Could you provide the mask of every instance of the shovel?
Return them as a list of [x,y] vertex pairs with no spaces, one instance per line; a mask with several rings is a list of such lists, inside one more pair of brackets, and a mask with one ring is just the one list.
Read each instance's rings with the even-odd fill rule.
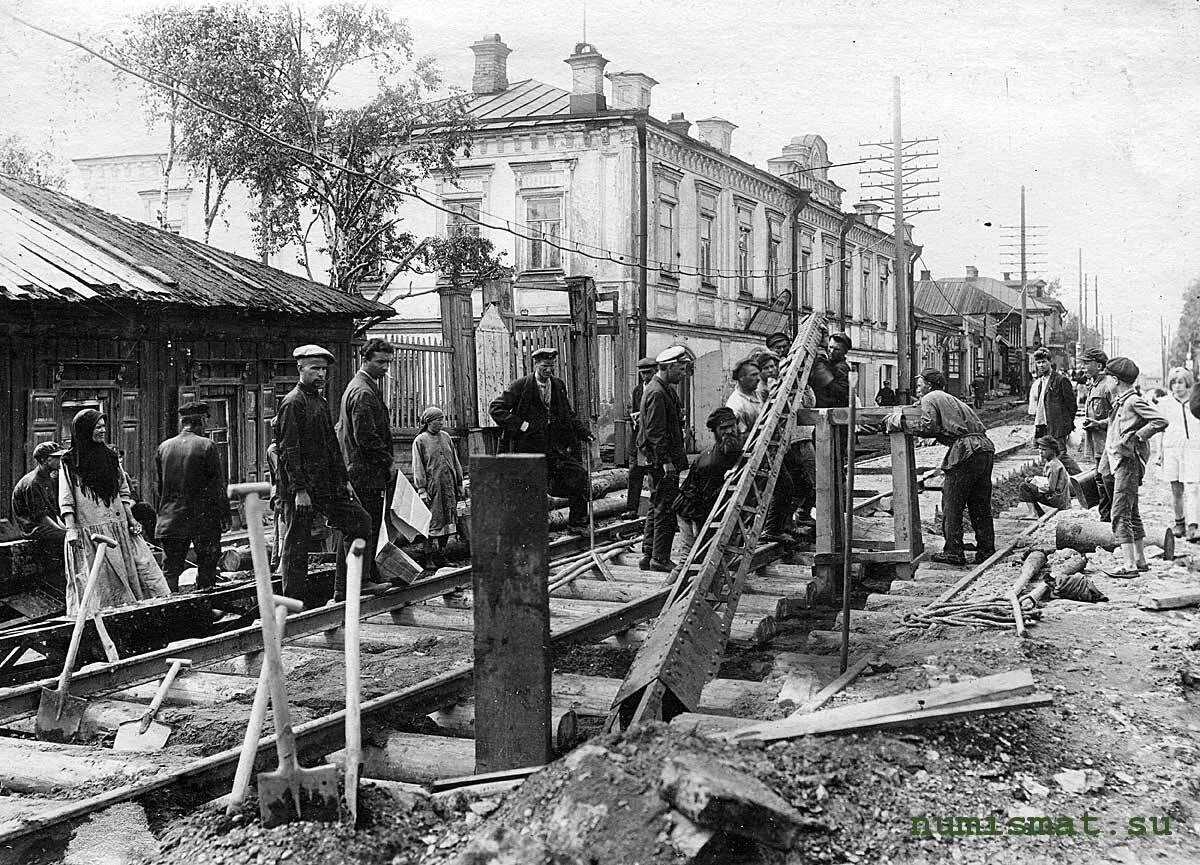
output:
[[171,685],[182,668],[191,666],[190,659],[170,658],[166,660],[171,665],[146,712],[139,718],[124,722],[119,725],[113,747],[114,751],[157,751],[163,748],[173,731],[171,727],[156,720],[156,716]]
[[357,823],[357,797],[361,758],[361,726],[360,709],[361,689],[359,617],[360,613],[360,591],[362,579],[365,542],[357,538],[353,543],[347,559],[346,594],[344,639],[345,644],[346,687],[345,744],[345,780],[344,785],[348,824],[352,827]]
[[243,498],[263,636],[264,662],[263,673],[267,678],[275,729],[279,768],[274,772],[258,773],[257,788],[261,822],[268,828],[298,819],[333,822],[339,818],[338,782],[340,775],[338,767],[329,765],[308,770],[297,763],[295,736],[291,724],[279,643],[276,633],[271,579],[262,527],[261,495],[269,495],[269,484],[232,484],[228,489],[229,495]]
[[35,732],[38,739],[56,742],[70,741],[78,732],[87,703],[84,699],[70,696],[68,690],[73,667],[80,645],[85,622],[88,617],[88,610],[105,559],[106,547],[117,547],[116,541],[100,534],[94,534],[90,537],[95,545],[95,554],[82,596],[79,601],[74,625],[64,666],[56,689],[43,689],[35,724]]
[[587,505],[590,561],[588,569],[595,568],[603,580],[612,581],[614,578],[606,562],[596,553],[594,505],[592,495],[592,459],[590,442],[583,442],[583,448],[588,478]]

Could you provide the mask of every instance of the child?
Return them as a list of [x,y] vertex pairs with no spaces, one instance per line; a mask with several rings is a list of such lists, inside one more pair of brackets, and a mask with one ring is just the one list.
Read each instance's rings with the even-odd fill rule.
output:
[[[462,493],[463,472],[450,435],[443,430],[445,415],[439,407],[428,407],[421,415],[421,431],[412,444],[412,469],[418,495],[430,509],[431,519],[425,542],[425,567],[434,569],[444,567],[446,562],[444,553],[449,536],[456,532],[457,502]],[[435,537],[438,543],[436,553],[433,542]]]
[[1200,540],[1200,423],[1189,412],[1189,400],[1194,377],[1186,368],[1176,367],[1170,371],[1167,382],[1172,394],[1158,400],[1156,405],[1170,423],[1163,434],[1158,462],[1163,469],[1163,479],[1170,483],[1175,516],[1174,537],[1183,537],[1186,531],[1188,541]]
[[1099,470],[1102,474],[1112,477],[1113,495],[1111,510],[1112,530],[1125,555],[1125,567],[1106,572],[1110,577],[1129,578],[1149,569],[1143,550],[1144,529],[1139,510],[1138,493],[1149,454],[1149,439],[1166,428],[1169,422],[1153,403],[1142,396],[1135,384],[1140,372],[1136,364],[1128,358],[1118,357],[1110,360],[1104,370],[1117,381],[1112,395],[1113,407]]
[[1060,510],[1070,508],[1070,481],[1068,473],[1061,460],[1061,446],[1058,440],[1047,434],[1035,440],[1044,463],[1042,477],[1033,479],[1021,483],[1018,489],[1018,498],[1026,507],[1026,513],[1021,515],[1021,519],[1033,519],[1043,515],[1043,505]]

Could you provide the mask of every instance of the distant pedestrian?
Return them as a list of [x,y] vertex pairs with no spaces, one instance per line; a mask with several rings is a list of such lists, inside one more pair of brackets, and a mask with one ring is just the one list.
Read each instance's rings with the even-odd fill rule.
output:
[[343,392],[336,430],[349,481],[358,500],[370,517],[371,531],[366,540],[366,562],[370,563],[368,589],[376,590],[386,582],[375,563],[375,554],[389,492],[396,480],[391,427],[391,415],[383,396],[383,381],[391,366],[395,348],[383,338],[370,338],[362,349],[360,367]]
[[226,493],[227,479],[217,445],[205,435],[205,419],[209,413],[208,403],[201,401],[190,401],[179,406],[180,433],[158,445],[155,460],[159,498],[155,535],[164,550],[164,575],[172,591],[179,592],[179,576],[185,568],[188,548],[194,546],[197,570],[195,588],[200,592],[217,587],[217,566],[221,551],[220,534],[231,525],[229,499]]
[[1066,470],[1061,461],[1061,446],[1053,436],[1043,436],[1036,442],[1043,460],[1043,476],[1022,482],[1018,487],[1018,500],[1028,507],[1022,518],[1036,518],[1043,515],[1042,505],[1059,510],[1069,509],[1071,503],[1070,480]]
[[633,458],[629,467],[626,507],[623,516],[636,519],[640,513],[640,506],[645,474],[645,468],[638,463],[636,456],[636,445],[638,434],[641,402],[645,386],[653,377],[658,367],[653,357],[644,357],[637,362],[638,383],[631,392],[630,431],[629,443],[633,445]]
[[875,404],[878,406],[896,406],[898,403],[898,396],[895,390],[892,388],[889,380],[884,380],[879,390],[875,396]]
[[972,382],[972,391],[974,408],[977,410],[983,410],[986,396],[986,382],[982,375],[977,375]]
[[991,511],[992,475],[995,448],[983,424],[970,406],[945,391],[946,377],[940,370],[931,368],[923,371],[916,382],[921,418],[912,428],[908,427],[903,414],[897,410],[885,421],[889,432],[901,431],[915,436],[931,437],[948,448],[942,464],[944,475],[942,501],[944,545],[942,551],[929,556],[933,561],[962,566],[966,565],[963,531],[963,509],[967,510],[975,531],[976,549],[975,561],[980,564],[995,552],[994,524]]
[[1142,396],[1136,384],[1140,372],[1136,364],[1128,358],[1118,357],[1109,360],[1105,371],[1116,380],[1113,398],[1113,412],[1108,429],[1100,471],[1113,477],[1113,498],[1111,510],[1112,530],[1125,555],[1125,567],[1106,572],[1112,577],[1136,577],[1139,572],[1150,570],[1143,551],[1144,528],[1139,511],[1139,491],[1149,454],[1149,439],[1166,428],[1169,422],[1154,404]]
[[67,613],[74,613],[78,606],[96,549],[91,535],[102,534],[117,542],[117,547],[107,547],[99,581],[92,602],[93,610],[126,605],[150,598],[169,596],[170,590],[162,572],[142,534],[142,527],[131,513],[132,498],[126,474],[121,469],[117,453],[106,444],[107,421],[99,411],[84,408],[72,420],[72,446],[63,459],[59,474],[59,507],[66,529]]
[[[336,564],[333,601],[345,601],[346,579],[346,558],[354,539],[369,539],[372,528],[371,518],[354,497],[330,416],[329,405],[322,394],[334,356],[322,347],[310,344],[294,349],[299,382],[281,401],[274,425],[280,474],[279,493],[285,527],[281,556],[284,594],[314,607],[330,599],[309,582],[308,555],[315,512],[321,512],[332,527],[342,531],[342,541]],[[362,588],[364,595],[387,587],[365,582]]]
[[38,554],[44,563],[41,571],[50,583],[60,589],[64,584],[64,546],[67,530],[62,521],[58,500],[61,457],[69,451],[56,442],[48,441],[37,445],[32,453],[36,466],[16,482],[11,497],[11,509],[16,524],[28,540],[36,542]]
[[1173,531],[1176,538],[1186,536],[1189,541],[1200,540],[1200,421],[1192,417],[1188,407],[1194,382],[1191,372],[1181,366],[1170,370],[1167,381],[1172,393],[1157,402],[1157,406],[1170,424],[1163,433],[1158,463],[1163,469],[1162,478],[1170,484],[1175,520]]
[[1087,378],[1088,392],[1084,405],[1084,418],[1082,422],[1086,445],[1085,452],[1093,458],[1096,471],[1096,487],[1099,500],[1098,509],[1100,520],[1107,522],[1111,519],[1112,477],[1100,474],[1099,465],[1103,456],[1110,416],[1112,412],[1114,382],[1104,371],[1109,358],[1101,349],[1094,348],[1086,350],[1082,357],[1084,371]]
[[1060,441],[1063,462],[1071,475],[1080,474],[1080,467],[1068,451],[1068,437],[1073,430],[1076,411],[1076,403],[1073,386],[1067,377],[1053,368],[1048,350],[1039,349],[1034,353],[1035,377],[1030,387],[1028,411],[1034,420],[1035,427],[1034,434],[1036,439],[1049,434]]
[[558,349],[544,347],[533,350],[534,373],[513,381],[502,394],[491,402],[489,412],[492,419],[502,429],[502,444],[511,453],[540,453],[546,456],[549,495],[567,497],[569,505],[567,531],[579,535],[586,535],[588,531],[587,502],[590,495],[590,479],[578,455],[580,446],[594,440],[594,436],[577,416],[570,405],[565,382],[553,374],[558,362]]
[[679,475],[688,468],[683,435],[683,415],[681,402],[675,388],[690,371],[691,357],[683,346],[672,346],[656,356],[658,371],[646,385],[641,406],[639,445],[639,457],[652,480],[651,509],[646,519],[642,549],[643,553],[639,568],[670,573],[677,565],[670,556],[677,525],[674,506],[679,487]]
[[714,444],[703,452],[689,471],[681,486],[675,504],[675,512],[685,554],[689,551],[718,498],[728,472],[738,464],[744,441],[738,430],[736,418],[732,410],[726,407],[719,407],[711,412],[705,424],[714,436]]
[[428,407],[421,414],[421,431],[412,444],[412,469],[417,493],[430,510],[431,520],[425,540],[426,567],[435,569],[446,566],[445,550],[449,537],[457,532],[457,503],[463,496],[464,475],[452,438],[443,428],[445,416],[440,407]]

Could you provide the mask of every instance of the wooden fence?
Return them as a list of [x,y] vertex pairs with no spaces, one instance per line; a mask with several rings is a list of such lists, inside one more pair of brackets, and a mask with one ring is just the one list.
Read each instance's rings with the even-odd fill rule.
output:
[[438,405],[447,415],[447,427],[454,428],[457,424],[454,402],[451,398],[451,362],[454,348],[440,344],[440,337],[407,336],[403,341],[392,341],[395,351],[390,374],[384,378],[384,399],[390,408],[393,428],[403,435],[415,436],[420,429],[420,416],[426,407]]

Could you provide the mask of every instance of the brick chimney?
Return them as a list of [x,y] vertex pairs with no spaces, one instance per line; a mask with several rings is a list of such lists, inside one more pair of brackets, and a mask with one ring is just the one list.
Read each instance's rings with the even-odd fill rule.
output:
[[660,82],[643,73],[634,71],[626,71],[618,73],[606,73],[605,77],[611,81],[611,107],[615,109],[637,109],[649,110],[651,101],[651,89]]
[[674,133],[685,136],[689,134],[689,130],[692,124],[687,120],[682,112],[674,112],[667,124],[668,128]]
[[590,43],[582,42],[575,44],[575,53],[564,61],[572,68],[572,91],[570,97],[570,114],[589,113],[607,110],[603,86],[603,70],[608,61]]
[[697,137],[703,142],[726,154],[730,154],[732,131],[738,127],[731,122],[718,117],[710,117],[696,122],[697,130]]
[[484,95],[501,92],[508,88],[507,69],[507,56],[512,52],[502,40],[499,34],[492,34],[469,46],[475,55],[475,69],[472,81],[472,92],[477,95]]
[[931,281],[932,279],[930,270],[921,270],[920,275],[920,281]]
[[977,267],[973,266],[966,266],[966,279],[977,279],[979,275]]
[[854,209],[861,219],[871,228],[877,228],[881,209],[879,205],[871,202],[862,202],[854,204]]

